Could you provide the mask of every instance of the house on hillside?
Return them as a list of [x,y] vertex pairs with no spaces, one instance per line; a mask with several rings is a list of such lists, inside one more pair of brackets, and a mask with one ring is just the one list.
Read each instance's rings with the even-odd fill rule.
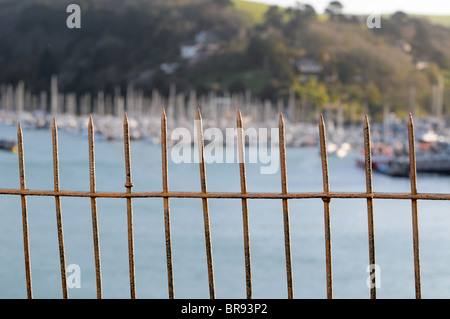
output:
[[321,64],[317,63],[315,59],[309,58],[303,58],[303,57],[296,60],[295,63],[299,72],[302,74],[309,75],[317,75],[321,74],[323,70],[323,66]]
[[336,75],[331,66],[328,62],[329,58],[326,58],[324,63],[318,63],[315,59],[306,57],[302,57],[294,60],[294,66],[300,74],[300,82],[307,82],[309,78],[313,77],[320,81],[324,81],[330,83],[336,81]]
[[395,44],[396,48],[397,48],[405,53],[411,53],[412,48],[410,44],[405,40],[403,39],[399,39],[401,40],[397,40]]
[[427,61],[418,59],[418,60],[413,61],[413,63],[416,69],[419,70],[423,70],[428,68],[429,66],[429,62]]
[[197,62],[203,58],[207,56],[211,55],[217,52],[220,48],[220,44],[219,39],[214,32],[207,30],[202,30],[196,34],[193,40],[190,40],[183,43],[180,48],[180,55],[183,60],[187,60],[189,63],[193,63]]
[[211,31],[207,30],[202,30],[195,35],[195,41],[199,44],[204,45],[213,44],[217,44],[219,41],[219,39],[215,33]]
[[185,60],[189,60],[193,59],[197,57],[197,53],[199,49],[199,46],[196,41],[192,40],[190,41],[186,41],[182,44],[180,48],[180,52],[181,58]]
[[170,62],[165,62],[167,63],[162,63],[160,66],[160,68],[163,72],[167,74],[171,74],[175,72],[181,64],[174,62],[168,63]]

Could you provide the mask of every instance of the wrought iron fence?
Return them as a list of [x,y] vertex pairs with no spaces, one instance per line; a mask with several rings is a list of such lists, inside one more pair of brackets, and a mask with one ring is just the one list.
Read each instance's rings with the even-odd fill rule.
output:
[[[63,227],[61,213],[61,197],[83,197],[91,199],[92,229],[95,261],[97,298],[102,298],[102,278],[97,210],[97,198],[125,198],[127,203],[127,221],[130,295],[132,299],[136,298],[136,288],[133,233],[133,198],[163,198],[164,214],[168,293],[170,299],[175,298],[172,263],[171,227],[169,202],[171,198],[193,198],[202,199],[206,255],[210,298],[216,298],[215,288],[208,199],[240,199],[242,203],[243,232],[246,282],[246,298],[252,298],[252,282],[249,221],[248,216],[248,200],[259,199],[278,199],[282,201],[287,288],[288,298],[294,298],[289,215],[289,200],[314,198],[323,200],[324,210],[324,220],[327,298],[333,298],[332,254],[331,246],[330,203],[333,198],[347,199],[358,198],[367,200],[369,265],[375,265],[375,249],[373,203],[374,199],[402,199],[411,201],[414,266],[415,282],[415,298],[421,298],[421,286],[417,200],[450,200],[450,194],[428,193],[417,193],[414,127],[411,113],[409,118],[408,131],[411,193],[385,193],[373,192],[372,181],[372,164],[370,127],[367,114],[364,121],[364,141],[366,184],[366,192],[330,192],[329,181],[326,132],[323,116],[320,114],[319,130],[323,183],[323,192],[288,193],[285,136],[285,124],[281,112],[278,121],[281,182],[281,193],[247,193],[245,158],[245,148],[242,117],[239,110],[236,119],[241,192],[208,192],[205,166],[203,129],[200,109],[197,113],[197,135],[200,172],[201,192],[175,192],[169,190],[168,163],[167,118],[163,109],[161,120],[162,188],[162,192],[132,192],[133,185],[131,172],[130,141],[128,118],[125,112],[123,128],[125,163],[125,192],[96,192],[94,134],[94,126],[90,115],[88,128],[90,183],[90,192],[60,190],[59,178],[58,131],[55,118],[52,127],[54,190],[27,190],[25,179],[24,151],[22,130],[19,122],[17,134],[20,184],[20,189],[0,189],[0,195],[21,195],[24,254],[27,294],[27,298],[33,298],[28,221],[27,196],[49,196],[55,198],[58,237],[63,298],[69,298],[67,282]],[[371,271],[370,297],[376,299],[376,275],[374,267]]]

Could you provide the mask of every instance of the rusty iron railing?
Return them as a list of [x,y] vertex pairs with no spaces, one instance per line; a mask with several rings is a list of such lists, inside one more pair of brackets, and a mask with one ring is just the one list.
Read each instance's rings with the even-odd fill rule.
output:
[[[202,119],[199,109],[197,113],[197,133],[200,170],[201,192],[169,192],[168,163],[167,120],[163,109],[161,120],[162,182],[162,192],[132,192],[129,127],[126,112],[123,125],[125,160],[125,192],[97,192],[95,180],[94,129],[92,116],[90,116],[88,128],[89,150],[90,192],[60,190],[59,181],[58,138],[57,121],[53,120],[52,128],[54,183],[54,190],[30,190],[26,188],[22,129],[19,122],[17,131],[20,189],[0,189],[0,195],[21,195],[23,235],[27,295],[29,299],[33,298],[30,257],[27,200],[27,196],[50,196],[55,198],[63,298],[68,298],[63,229],[61,214],[61,197],[85,197],[91,199],[92,226],[95,262],[97,298],[102,298],[102,281],[97,206],[97,198],[125,198],[127,203],[127,217],[130,293],[132,299],[136,298],[136,287],[134,253],[133,217],[132,198],[162,198],[164,205],[164,215],[168,288],[169,299],[175,298],[173,277],[171,233],[169,202],[170,198],[202,198],[207,263],[210,299],[215,299],[215,291],[213,261],[209,214],[208,199],[240,199],[242,203],[243,230],[246,283],[246,298],[252,299],[252,285],[248,207],[248,200],[257,199],[278,199],[282,201],[288,299],[294,298],[288,201],[296,199],[322,199],[324,204],[325,249],[327,298],[333,298],[332,256],[331,249],[330,205],[332,198],[367,199],[369,265],[375,265],[375,249],[373,203],[373,199],[402,199],[411,200],[415,285],[415,298],[421,298],[421,287],[417,200],[450,200],[450,194],[428,193],[417,193],[414,128],[413,119],[410,113],[408,128],[411,193],[381,193],[373,192],[372,181],[372,165],[369,117],[365,116],[363,132],[364,138],[366,184],[366,192],[331,192],[329,184],[326,132],[323,116],[319,119],[319,132],[323,182],[323,192],[288,193],[284,118],[280,112],[278,125],[281,178],[281,193],[248,193],[246,183],[245,150],[242,115],[238,110],[236,125],[238,129],[237,134],[241,192],[207,192]],[[371,298],[376,299],[376,275],[374,267],[371,271],[372,284],[369,289]]]

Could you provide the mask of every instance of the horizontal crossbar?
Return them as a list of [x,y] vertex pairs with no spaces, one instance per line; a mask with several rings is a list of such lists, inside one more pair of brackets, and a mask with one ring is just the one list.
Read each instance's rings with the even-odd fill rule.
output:
[[285,193],[251,193],[223,192],[206,192],[208,193],[175,191],[169,192],[137,192],[133,193],[121,192],[92,192],[70,191],[33,190],[7,189],[0,189],[0,195],[44,196],[77,197],[100,198],[199,198],[222,199],[312,199],[316,198],[327,199],[352,199],[380,199],[433,200],[450,200],[450,194],[432,193],[420,193],[416,194],[404,193],[388,193],[378,192],[374,193],[352,192],[331,192],[327,193],[323,192]]

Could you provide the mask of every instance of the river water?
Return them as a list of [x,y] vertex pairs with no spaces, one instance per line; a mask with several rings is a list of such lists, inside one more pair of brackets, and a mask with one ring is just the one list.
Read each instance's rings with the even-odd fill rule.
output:
[[[407,200],[374,200],[376,263],[378,267],[378,298],[414,298],[414,271],[411,214],[411,203]],[[361,199],[333,199],[331,203],[331,224],[334,298],[370,298],[367,284],[368,248],[366,200]],[[287,298],[282,207],[281,200],[249,200],[249,210],[253,298]],[[175,298],[209,298],[201,199],[170,199]],[[323,215],[323,202],[319,199],[289,200],[291,231],[292,257],[295,298],[326,298],[325,253]],[[242,298],[246,297],[241,200],[211,198],[209,202],[216,292],[216,298]],[[136,286],[138,298],[168,298],[164,229],[163,202],[161,198],[133,199],[135,240]],[[450,248],[450,225],[449,204],[444,201],[420,201],[419,206],[419,221],[422,287],[422,298],[450,298]],[[33,293],[35,298],[62,298],[59,264],[59,256],[54,197],[28,196],[29,228]],[[98,199],[99,227],[104,298],[130,298],[127,251],[126,199]],[[62,198],[62,211],[67,265],[75,264],[80,267],[81,288],[69,288],[69,298],[96,298],[96,289],[90,203],[89,198]],[[26,298],[20,196],[0,195],[0,298]],[[24,130],[26,184],[29,189],[53,190],[53,174],[50,130]],[[87,138],[60,131],[59,135],[61,190],[89,191],[89,172]],[[318,148],[287,148],[288,189],[292,192],[322,191],[321,165]],[[162,190],[160,146],[144,141],[131,141],[133,191],[158,191]],[[119,141],[105,141],[98,139],[96,143],[97,191],[124,191],[125,176],[123,143]],[[330,191],[365,192],[365,171],[355,165],[354,153],[344,158],[329,157]],[[208,192],[240,192],[239,168],[237,164],[226,163],[206,165]],[[199,164],[177,164],[169,162],[169,188],[173,191],[200,191]],[[248,192],[281,192],[280,173],[261,175],[259,164],[247,164]],[[0,152],[0,188],[19,188],[17,153]],[[374,173],[374,192],[410,192],[409,179],[391,177]],[[418,175],[418,192],[450,192],[450,176]],[[16,138],[16,127],[1,125],[0,136]]]

